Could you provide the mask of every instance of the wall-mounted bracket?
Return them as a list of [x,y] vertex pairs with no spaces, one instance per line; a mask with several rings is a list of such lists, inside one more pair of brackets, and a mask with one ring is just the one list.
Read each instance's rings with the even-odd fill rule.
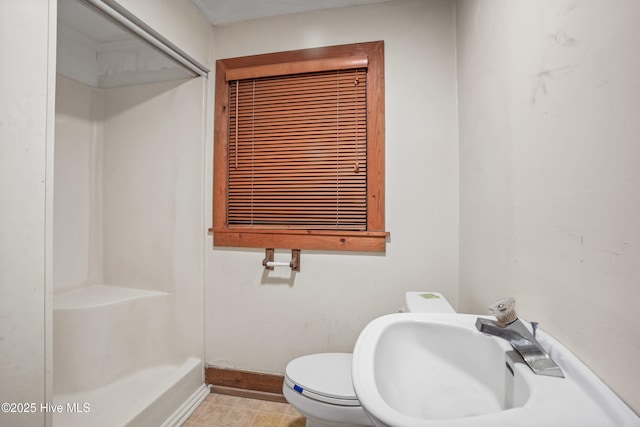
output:
[[299,249],[292,249],[292,255],[290,265],[292,271],[300,272],[300,260],[301,250]]
[[274,270],[274,266],[273,266],[275,250],[274,248],[266,248],[265,251],[265,258],[264,258],[262,263],[266,270]]
[[293,271],[300,272],[300,249],[292,249],[292,254],[290,263],[282,262],[274,262],[275,248],[265,248],[265,257],[262,263],[266,270],[274,270],[274,267],[290,267]]

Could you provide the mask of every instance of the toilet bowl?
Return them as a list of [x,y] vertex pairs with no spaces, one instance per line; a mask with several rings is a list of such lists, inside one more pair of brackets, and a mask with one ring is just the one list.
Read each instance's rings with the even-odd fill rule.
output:
[[[289,403],[307,419],[306,427],[362,427],[374,425],[363,410],[353,388],[351,377],[352,353],[319,353],[303,356],[295,359],[288,364],[286,368],[283,389],[284,396]],[[454,313],[453,309],[441,294],[433,292],[406,292],[405,297],[405,311],[413,312]]]
[[373,425],[363,410],[352,386],[351,373],[352,353],[320,353],[305,356],[295,359],[287,365],[283,390],[283,394],[289,403],[307,418],[307,427],[360,427]]

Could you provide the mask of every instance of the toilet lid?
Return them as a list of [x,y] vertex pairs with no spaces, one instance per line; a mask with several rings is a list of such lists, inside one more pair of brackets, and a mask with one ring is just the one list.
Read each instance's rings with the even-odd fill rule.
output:
[[351,371],[352,353],[322,353],[304,356],[293,360],[287,365],[285,380],[290,387],[302,394],[314,399],[328,403],[347,406],[359,406],[360,404],[353,389]]

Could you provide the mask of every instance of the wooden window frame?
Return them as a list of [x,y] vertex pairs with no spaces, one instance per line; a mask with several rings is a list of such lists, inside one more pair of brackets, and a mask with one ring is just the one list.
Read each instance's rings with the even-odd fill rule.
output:
[[[389,233],[385,231],[384,198],[384,141],[385,137],[384,100],[384,42],[372,42],[299,50],[227,59],[216,61],[216,78],[214,124],[213,226],[209,231],[213,233],[213,246],[268,248],[294,248],[298,249],[384,252]],[[360,67],[366,62],[368,84],[367,107],[367,231],[294,229],[282,228],[236,228],[228,225],[227,214],[228,164],[228,136],[229,120],[228,115],[229,81],[241,79]]]

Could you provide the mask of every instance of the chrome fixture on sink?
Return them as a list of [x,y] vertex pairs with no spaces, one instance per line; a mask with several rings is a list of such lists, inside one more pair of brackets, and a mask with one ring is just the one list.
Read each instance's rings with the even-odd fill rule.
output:
[[515,300],[512,298],[507,298],[496,302],[489,307],[490,312],[496,317],[496,322],[490,319],[480,318],[476,319],[476,328],[481,332],[504,339],[509,342],[514,349],[519,353],[525,362],[532,370],[535,374],[565,378],[563,372],[559,366],[552,360],[533,335],[518,317],[515,308]]

